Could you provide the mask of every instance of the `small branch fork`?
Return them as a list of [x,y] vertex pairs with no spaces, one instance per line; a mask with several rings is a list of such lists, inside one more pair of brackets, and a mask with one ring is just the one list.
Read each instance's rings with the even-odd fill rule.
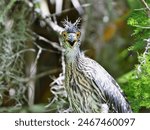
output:
[[[150,47],[150,38],[146,39],[143,40],[147,42],[146,48],[145,46],[145,50],[142,56],[143,58],[139,65],[138,64],[138,68],[136,69],[138,69],[138,73],[141,73],[142,72],[141,68],[142,64],[145,64],[146,62],[146,57],[149,51]],[[146,11],[147,9],[148,16],[150,19],[150,8],[146,2],[145,0],[141,0],[141,1],[145,7]],[[149,29],[150,27],[146,27],[148,28],[143,28],[145,29]]]
[[150,16],[150,8],[146,2],[145,0],[141,0],[141,1],[147,10],[148,16],[149,18]]
[[145,39],[143,40],[147,42],[146,48],[145,46],[145,50],[142,57],[143,57],[143,59],[139,65],[138,68],[137,68],[139,73],[143,72],[142,71],[141,68],[142,64],[145,64],[146,62],[146,57],[149,51],[150,47],[150,37],[149,39]]
[[146,8],[146,9],[150,11],[150,7],[148,5],[145,1],[146,0],[141,0],[141,1],[144,5]]

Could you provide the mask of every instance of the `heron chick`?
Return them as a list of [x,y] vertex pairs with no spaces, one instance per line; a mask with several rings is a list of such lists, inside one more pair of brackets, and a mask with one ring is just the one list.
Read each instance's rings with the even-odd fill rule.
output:
[[68,97],[71,109],[75,112],[84,113],[94,113],[99,112],[97,113],[107,112],[124,113],[128,113],[132,112],[131,108],[124,95],[120,87],[117,83],[105,69],[95,61],[85,56],[80,50],[81,38],[81,34],[80,30],[78,27],[80,20],[79,18],[75,23],[72,23],[67,20],[66,19],[63,23],[64,27],[64,31],[61,34],[62,45],[64,49],[65,63],[65,88],[67,92]]

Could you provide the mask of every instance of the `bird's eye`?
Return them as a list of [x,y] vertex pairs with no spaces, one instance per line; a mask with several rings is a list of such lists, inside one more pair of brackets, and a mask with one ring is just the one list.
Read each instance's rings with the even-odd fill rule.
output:
[[63,37],[66,37],[67,36],[67,32],[65,31],[62,32]]
[[79,37],[80,37],[81,33],[82,32],[76,32],[76,36]]

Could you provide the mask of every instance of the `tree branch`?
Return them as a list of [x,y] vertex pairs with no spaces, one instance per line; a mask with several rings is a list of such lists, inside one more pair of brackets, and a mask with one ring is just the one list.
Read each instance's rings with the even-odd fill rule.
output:
[[150,8],[146,2],[144,1],[146,0],[141,0],[141,1],[144,5],[147,10],[148,16],[149,18],[150,16]]
[[150,11],[150,7],[148,5],[145,1],[146,0],[141,0],[141,1],[147,9],[148,10]]

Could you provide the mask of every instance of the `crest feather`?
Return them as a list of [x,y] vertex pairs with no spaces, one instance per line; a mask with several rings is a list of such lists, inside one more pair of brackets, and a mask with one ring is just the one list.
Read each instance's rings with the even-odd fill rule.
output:
[[81,18],[79,18],[73,23],[70,22],[72,21],[68,21],[68,18],[66,19],[62,22],[65,29],[65,31],[67,31],[69,33],[74,33],[78,31],[79,31],[79,30],[78,26],[81,20]]

